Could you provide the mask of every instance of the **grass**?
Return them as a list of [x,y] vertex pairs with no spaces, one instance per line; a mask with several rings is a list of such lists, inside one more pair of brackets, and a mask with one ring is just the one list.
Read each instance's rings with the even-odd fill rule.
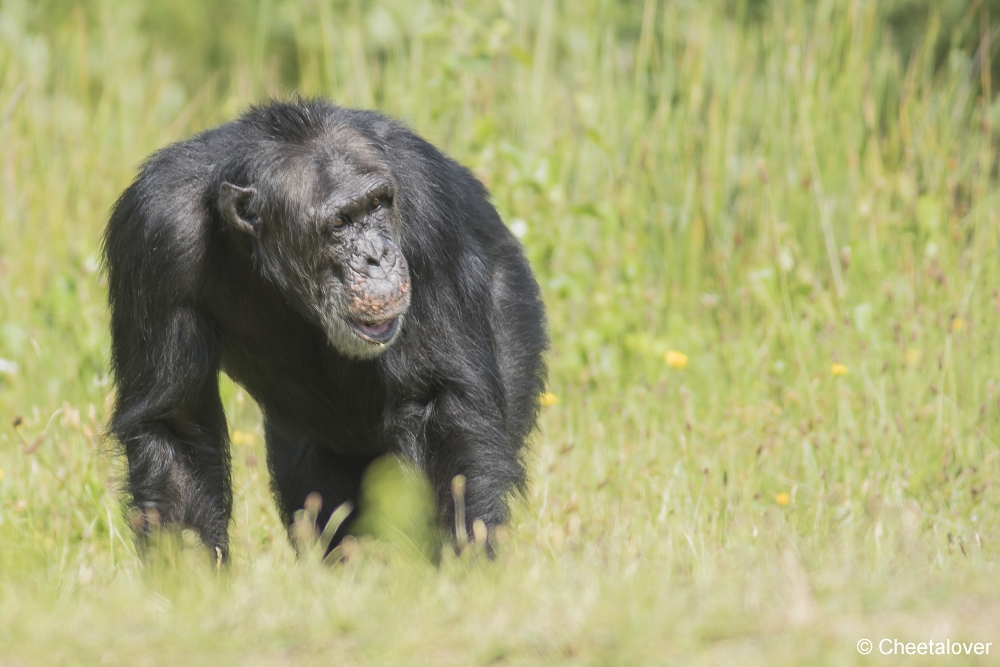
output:
[[[350,2],[150,3],[5,0],[0,9],[0,415],[0,665],[254,664],[862,664],[877,661],[879,639],[993,642],[1000,652],[1000,422],[1000,292],[996,85],[974,50],[939,46],[969,44],[992,55],[987,4],[970,3],[949,23],[933,12],[904,57],[885,27],[887,4],[828,0],[806,3],[581,1]],[[164,544],[145,564],[138,559],[119,502],[121,462],[101,436],[110,399],[105,288],[98,262],[100,235],[111,205],[149,151],[235,116],[250,103],[294,91],[393,113],[471,168],[488,185],[505,220],[521,236],[544,292],[552,335],[549,392],[530,458],[531,484],[496,563],[473,552],[432,567],[397,537],[421,522],[385,483],[371,485],[383,539],[358,541],[334,568],[294,555],[269,499],[258,408],[237,386],[221,378],[234,441],[233,563],[220,572],[190,540]],[[909,662],[984,664],[996,658],[915,656]],[[857,653],[860,638],[876,641],[875,658]]]

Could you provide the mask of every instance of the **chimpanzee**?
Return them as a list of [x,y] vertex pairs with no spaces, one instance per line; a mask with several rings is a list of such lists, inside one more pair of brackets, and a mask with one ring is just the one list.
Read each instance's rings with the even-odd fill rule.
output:
[[255,397],[262,410],[272,491],[286,525],[312,492],[321,496],[320,527],[340,504],[357,499],[362,472],[376,458],[391,452],[412,462],[428,474],[445,525],[454,525],[453,477],[465,476],[466,537],[477,517],[491,528],[508,519],[508,502],[526,483],[522,448],[535,423],[544,382],[545,318],[537,284],[522,250],[488,200],[488,191],[471,173],[399,123],[374,112],[342,108],[321,100],[296,100],[255,106],[239,119],[152,154],[114,206],[103,241],[111,317],[113,375],[119,391],[109,428],[127,457],[130,501],[144,535],[150,517],[197,530],[205,544],[226,558],[232,501],[228,431],[217,383],[220,368]]

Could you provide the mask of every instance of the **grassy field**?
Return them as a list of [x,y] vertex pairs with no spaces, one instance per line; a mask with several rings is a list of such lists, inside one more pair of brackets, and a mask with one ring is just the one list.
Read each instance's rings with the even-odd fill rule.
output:
[[[358,2],[338,0],[182,3],[1,0],[0,22],[0,665],[530,665],[555,663],[601,665],[995,664],[1000,650],[1000,202],[997,82],[981,61],[999,47],[986,2],[950,2],[948,14],[929,12],[905,45],[887,26],[889,2],[731,2],[501,0]],[[98,245],[110,206],[150,151],[233,117],[254,101],[296,92],[393,113],[474,170],[490,188],[503,218],[522,239],[544,292],[551,332],[549,392],[530,456],[531,483],[496,562],[471,550],[431,566],[399,535],[413,534],[421,514],[390,468],[371,484],[370,524],[384,537],[351,543],[336,567],[294,557],[269,496],[258,409],[238,387],[222,377],[234,445],[233,563],[219,572],[190,540],[164,544],[145,564],[138,559],[120,505],[121,462],[101,435],[109,407],[107,311]],[[988,656],[883,656],[881,639],[994,643]],[[875,642],[873,656],[858,653],[862,637]]]

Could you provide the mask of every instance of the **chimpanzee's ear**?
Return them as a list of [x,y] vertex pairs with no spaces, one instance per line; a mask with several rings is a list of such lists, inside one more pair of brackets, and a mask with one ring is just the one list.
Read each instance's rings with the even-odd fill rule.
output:
[[238,230],[257,236],[259,231],[260,222],[258,214],[252,204],[256,191],[254,187],[241,187],[228,182],[223,182],[220,187],[218,202],[219,209],[224,220]]

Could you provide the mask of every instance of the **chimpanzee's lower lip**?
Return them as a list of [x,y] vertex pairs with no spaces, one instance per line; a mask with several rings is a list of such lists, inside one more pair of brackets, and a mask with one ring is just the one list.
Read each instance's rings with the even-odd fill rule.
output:
[[350,325],[360,337],[370,342],[378,344],[384,343],[391,339],[395,333],[398,325],[398,318],[393,318],[379,322],[373,323],[368,323],[357,320],[349,320]]

